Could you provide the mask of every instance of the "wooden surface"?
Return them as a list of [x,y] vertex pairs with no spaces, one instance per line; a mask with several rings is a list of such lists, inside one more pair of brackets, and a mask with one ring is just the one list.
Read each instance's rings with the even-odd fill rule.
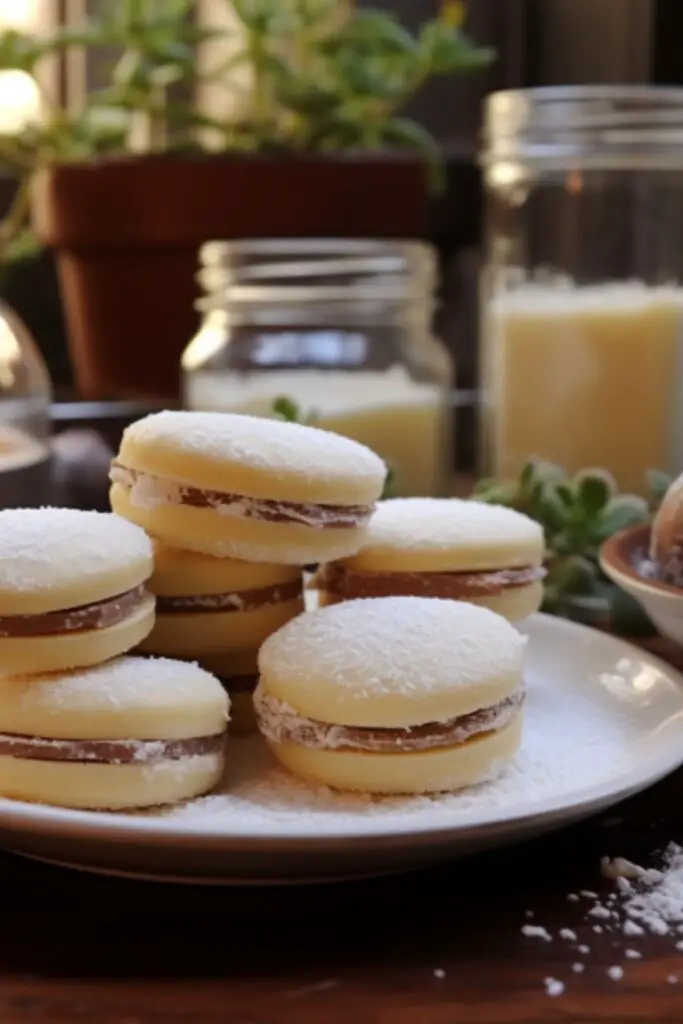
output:
[[[271,890],[183,888],[88,876],[0,854],[2,889],[0,940],[0,1024],[64,1024],[78,1021],[99,1024],[468,1024],[536,1024],[559,1021],[581,1024],[655,1024],[683,1021],[683,955],[669,938],[627,939],[620,932],[596,934],[583,905],[567,901],[567,894],[582,889],[611,891],[599,873],[600,856],[624,856],[645,863],[672,839],[683,841],[683,772],[597,820],[537,841],[419,873],[359,883]],[[592,951],[586,956],[557,935],[560,928],[571,928]],[[553,936],[551,943],[522,935],[521,927],[529,923],[545,926]],[[565,993],[552,999],[543,986],[548,976],[566,983]],[[625,960],[625,948],[636,945],[643,953],[642,961]],[[614,982],[606,972],[611,965],[623,965],[625,978]],[[572,963],[585,962],[583,974],[572,973]],[[666,981],[671,974],[681,978],[678,985]]]

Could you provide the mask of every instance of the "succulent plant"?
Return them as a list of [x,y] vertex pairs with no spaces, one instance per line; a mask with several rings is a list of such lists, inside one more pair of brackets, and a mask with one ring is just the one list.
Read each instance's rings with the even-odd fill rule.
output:
[[490,479],[480,480],[472,494],[477,500],[506,506],[525,513],[538,522],[544,529],[547,553],[544,609],[550,613],[609,628],[634,635],[652,632],[653,627],[637,604],[606,577],[599,566],[598,557],[600,547],[607,538],[623,528],[649,521],[668,485],[668,476],[657,471],[647,475],[651,501],[632,494],[619,494],[613,477],[602,469],[586,469],[570,477],[561,467],[543,461],[530,461],[515,481],[503,482]]
[[[15,174],[21,183],[12,209],[0,227],[0,256],[7,258],[11,249],[30,251],[29,215],[30,183],[36,169],[57,162],[88,160],[132,150],[139,153],[186,152],[301,153],[331,154],[351,150],[418,150],[438,169],[438,146],[429,133],[402,113],[405,103],[433,76],[476,71],[492,62],[493,51],[474,45],[463,31],[465,4],[460,0],[443,0],[436,17],[411,34],[392,14],[337,0],[227,0],[237,25],[228,29],[196,23],[196,0],[102,0],[98,15],[71,29],[57,29],[34,34],[13,29],[0,30],[0,71],[17,70],[31,75],[39,89],[43,64],[66,52],[119,52],[106,87],[90,92],[81,108],[70,109],[42,95],[42,116],[18,132],[0,134],[0,164]],[[225,91],[225,115],[207,116],[196,108],[195,85],[210,83]],[[225,57],[210,68],[197,61],[197,46],[211,40],[225,40]],[[233,72],[247,70],[248,86]]]

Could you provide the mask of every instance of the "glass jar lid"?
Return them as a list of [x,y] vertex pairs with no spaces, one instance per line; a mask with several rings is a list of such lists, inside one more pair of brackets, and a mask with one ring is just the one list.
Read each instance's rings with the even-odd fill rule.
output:
[[229,304],[275,304],[375,300],[410,302],[416,299],[429,299],[433,291],[437,273],[435,253],[427,244],[415,241],[356,240],[340,239],[263,239],[263,240],[208,241],[200,249],[201,268],[196,278],[207,295],[196,304],[203,311]]
[[485,170],[502,162],[518,161],[538,164],[550,169],[563,169],[569,164],[583,167],[625,169],[676,169],[683,166],[683,87],[603,85],[550,87],[503,91],[491,94],[486,101],[481,162]]

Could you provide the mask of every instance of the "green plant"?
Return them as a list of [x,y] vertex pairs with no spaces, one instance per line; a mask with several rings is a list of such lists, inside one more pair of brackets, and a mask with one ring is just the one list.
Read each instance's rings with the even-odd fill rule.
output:
[[[20,183],[15,202],[0,229],[0,257],[6,257],[11,245],[26,231],[31,177],[35,171],[51,163],[86,160],[125,150],[150,153],[209,149],[236,152],[332,153],[352,149],[419,149],[435,164],[438,155],[435,141],[418,125],[400,114],[407,101],[431,76],[477,70],[492,61],[491,51],[473,45],[462,32],[464,5],[454,0],[444,2],[437,18],[423,25],[415,36],[386,12],[358,8],[349,0],[227,0],[238,22],[234,30],[197,25],[194,16],[196,0],[108,0],[101,15],[76,29],[58,29],[35,37],[9,28],[0,33],[0,71],[17,70],[30,74],[39,86],[43,64],[62,52],[107,48],[119,53],[106,88],[88,94],[82,110],[71,111],[42,95],[42,117],[16,134],[0,135],[0,163],[17,175]],[[209,117],[197,112],[193,89],[200,82],[212,82],[226,92],[226,115]],[[196,47],[209,40],[224,40],[226,56],[213,67],[200,69]],[[238,77],[245,70],[250,84],[246,85]]]
[[612,476],[601,469],[587,469],[570,478],[561,467],[539,461],[531,461],[525,466],[518,479],[507,482],[482,479],[475,488],[473,496],[480,501],[504,505],[525,513],[540,523],[544,530],[547,553],[544,610],[554,614],[605,625],[629,633],[650,632],[652,627],[636,603],[605,576],[598,563],[598,553],[602,542],[622,528],[649,521],[666,489],[669,478],[660,473],[648,474],[652,497],[650,501],[632,494],[619,494]]

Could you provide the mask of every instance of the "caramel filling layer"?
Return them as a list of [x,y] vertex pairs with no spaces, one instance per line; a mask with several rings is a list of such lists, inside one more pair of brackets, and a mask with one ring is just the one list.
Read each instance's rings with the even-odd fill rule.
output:
[[328,592],[347,599],[393,596],[420,596],[460,600],[498,595],[507,590],[522,587],[541,580],[546,576],[546,570],[542,567],[526,567],[477,572],[401,572],[359,571],[340,565],[330,564],[319,570],[313,585]]
[[138,608],[149,594],[142,583],[137,587],[122,594],[97,602],[73,608],[30,615],[0,616],[0,637],[11,638],[46,636],[108,628],[117,625]]
[[198,508],[212,509],[220,514],[237,518],[262,520],[266,522],[298,524],[316,529],[333,528],[350,528],[364,525],[369,519],[374,509],[374,505],[341,505],[298,503],[286,501],[269,500],[205,489],[201,489],[139,472],[114,461],[110,470],[110,480],[126,489],[131,503],[139,507],[153,508],[168,505],[182,505]]
[[478,736],[505,728],[519,712],[525,697],[524,689],[520,687],[516,692],[496,705],[442,722],[434,722],[412,727],[384,729],[334,725],[301,716],[290,706],[257,689],[254,700],[260,731],[273,743],[293,743],[308,747],[341,751],[363,751],[373,753],[400,753],[455,746]]
[[157,614],[187,614],[221,612],[245,612],[255,610],[263,607],[291,601],[301,597],[303,592],[303,585],[301,579],[266,587],[228,593],[171,597],[161,596],[156,599]]
[[31,760],[108,764],[115,765],[156,762],[217,753],[223,749],[224,734],[173,740],[87,740],[55,739],[9,734],[0,734],[0,755]]

